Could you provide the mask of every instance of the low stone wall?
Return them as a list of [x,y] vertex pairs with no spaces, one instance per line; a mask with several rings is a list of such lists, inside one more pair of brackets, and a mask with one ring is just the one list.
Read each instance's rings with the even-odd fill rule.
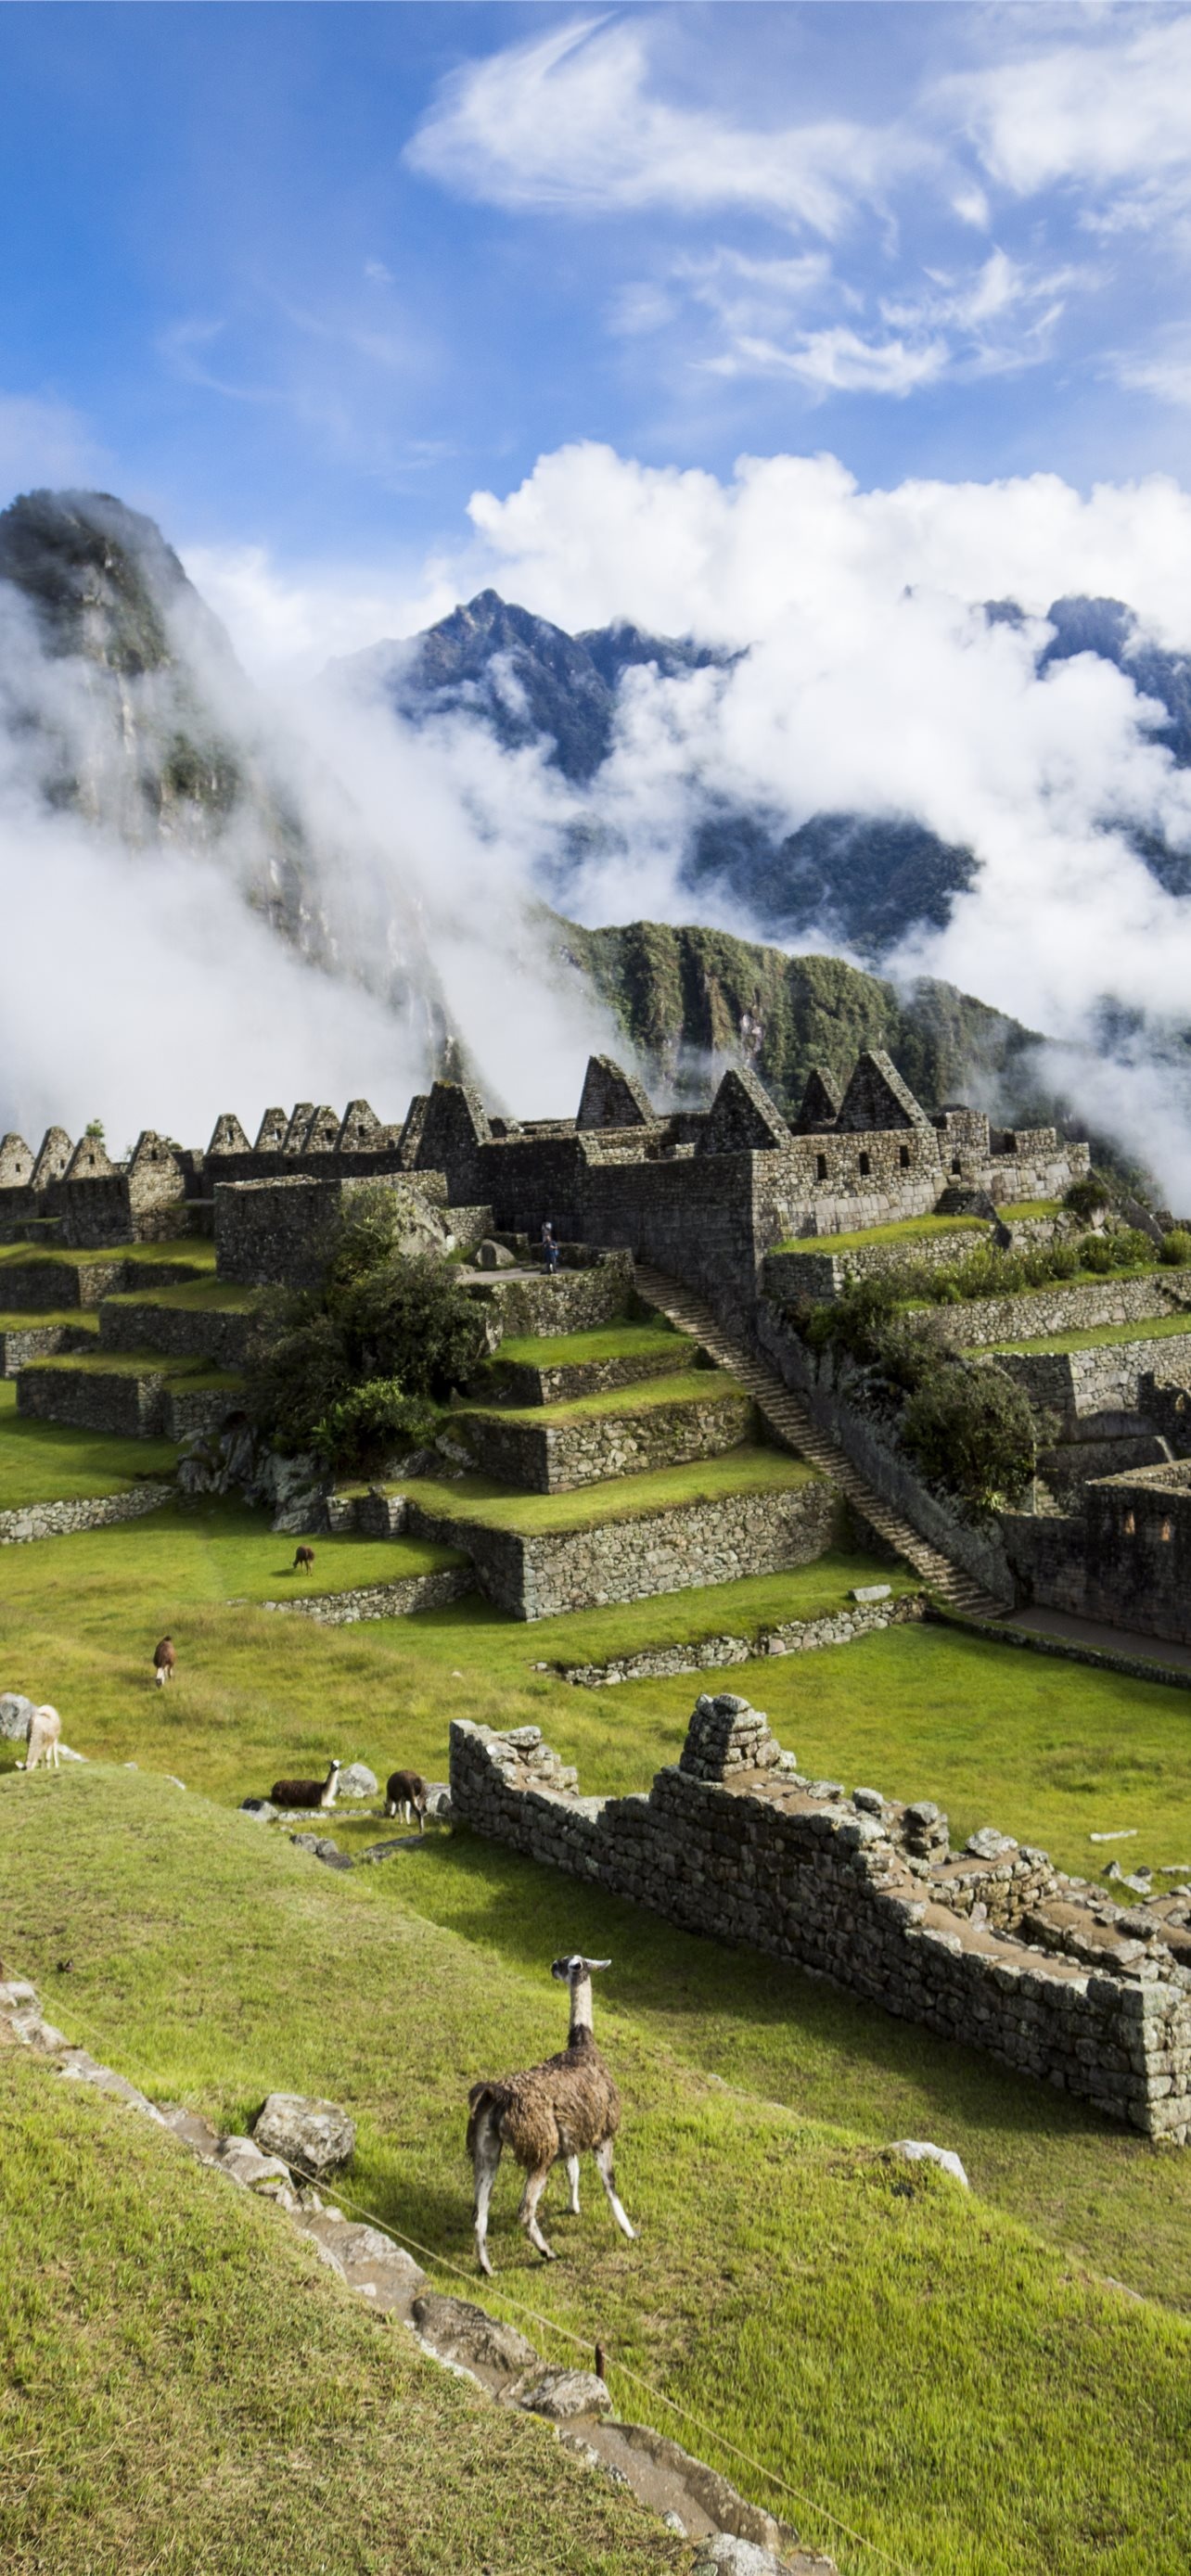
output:
[[879,1605],[859,1605],[815,1619],[787,1622],[763,1628],[746,1637],[724,1633],[697,1641],[644,1650],[613,1659],[603,1665],[543,1666],[570,1684],[590,1688],[608,1687],[639,1679],[666,1678],[689,1672],[728,1668],[756,1659],[841,1646],[888,1627],[921,1620],[925,1613],[923,1595],[903,1595]]
[[682,1370],[691,1365],[692,1345],[688,1337],[673,1335],[673,1350],[555,1366],[537,1367],[496,1358],[487,1381],[475,1383],[474,1394],[514,1405],[546,1405],[604,1393]]
[[174,1358],[206,1359],[213,1368],[234,1369],[243,1365],[252,1321],[252,1313],[165,1306],[138,1299],[115,1302],[108,1296],[100,1307],[99,1348],[119,1352],[140,1351],[148,1348]]
[[845,1251],[832,1251],[830,1237],[808,1237],[806,1249],[769,1252],[763,1263],[764,1291],[780,1305],[833,1302],[853,1280],[898,1273],[912,1267],[942,1268],[956,1265],[989,1242],[989,1228],[958,1227],[946,1234],[906,1235]]
[[423,1610],[441,1607],[475,1589],[474,1570],[468,1565],[402,1578],[390,1583],[333,1594],[305,1595],[285,1601],[265,1601],[263,1609],[304,1615],[328,1627],[406,1616]]
[[518,1618],[530,1620],[778,1571],[814,1560],[833,1543],[838,1505],[835,1489],[817,1478],[792,1488],[722,1496],[568,1531],[524,1534],[430,1514],[418,1503],[414,1488],[404,1497],[377,1497],[388,1527],[463,1549],[473,1562],[481,1590],[501,1608]]
[[40,1359],[92,1346],[95,1338],[80,1328],[71,1326],[32,1326],[0,1333],[0,1377],[10,1379],[17,1377],[22,1368]]
[[3,1296],[6,1311],[30,1312],[63,1310],[76,1306],[95,1307],[103,1296],[114,1293],[122,1283],[126,1264],[121,1260],[83,1264],[32,1261],[4,1265]]
[[17,1382],[17,1409],[20,1415],[119,1436],[148,1437],[161,1434],[166,1422],[166,1381],[163,1372],[120,1373],[36,1365],[22,1370]]
[[501,1333],[513,1336],[534,1336],[571,1333],[621,1319],[633,1293],[633,1258],[627,1250],[601,1253],[590,1265],[581,1268],[563,1267],[553,1274],[522,1278],[496,1272],[470,1283],[470,1294],[490,1308]]
[[583,1416],[566,1423],[513,1422],[496,1414],[458,1417],[451,1426],[483,1472],[532,1493],[554,1494],[621,1477],[694,1462],[730,1451],[748,1438],[755,1422],[751,1398],[740,1392],[716,1392],[717,1378],[709,1372],[701,1376],[707,1395],[701,1400],[651,1404],[634,1413]]
[[634,1900],[686,1929],[740,1943],[815,1972],[879,2005],[1084,2099],[1145,2133],[1185,2144],[1191,2136],[1191,1974],[1148,1909],[1125,1913],[1052,1870],[1046,1856],[987,1829],[957,1857],[949,1851],[946,1820],[930,1802],[904,1807],[863,1789],[848,1801],[836,1784],[806,1781],[747,1702],[727,1694],[698,1701],[679,1764],[659,1771],[647,1796],[584,1798],[533,1726],[499,1735],[460,1719],[451,1724],[450,1792],[454,1819],[531,1857]]
[[1168,1315],[1186,1304],[1186,1295],[1171,1291],[1172,1273],[1128,1279],[1111,1277],[1073,1284],[1055,1283],[1043,1289],[923,1309],[953,1348],[961,1349],[1004,1341],[1149,1320]]
[[18,1544],[134,1520],[160,1509],[175,1496],[172,1484],[146,1481],[130,1492],[102,1497],[42,1503],[0,1512],[0,1545]]
[[183,1381],[166,1381],[163,1421],[166,1436],[177,1441],[218,1429],[231,1411],[239,1407],[243,1400],[241,1389],[191,1388]]
[[1022,1387],[1035,1411],[1055,1412],[1065,1426],[1091,1414],[1135,1414],[1143,1381],[1148,1375],[1184,1388],[1191,1388],[1191,1337],[1188,1333],[1101,1345],[1070,1352],[994,1353],[995,1363]]

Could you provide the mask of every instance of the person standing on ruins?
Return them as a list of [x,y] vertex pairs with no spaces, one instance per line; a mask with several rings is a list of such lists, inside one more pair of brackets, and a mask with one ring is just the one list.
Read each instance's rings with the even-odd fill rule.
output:
[[541,1242],[544,1266],[547,1272],[551,1274],[557,1270],[559,1259],[559,1247],[551,1221],[547,1220],[543,1223],[541,1234]]

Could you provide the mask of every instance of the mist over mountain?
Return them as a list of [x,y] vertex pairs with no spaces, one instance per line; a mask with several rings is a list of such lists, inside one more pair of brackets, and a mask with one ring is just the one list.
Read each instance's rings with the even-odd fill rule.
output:
[[[486,590],[416,637],[369,648],[334,666],[343,680],[384,698],[403,719],[419,724],[449,715],[484,729],[505,749],[537,748],[545,764],[579,789],[596,788],[616,749],[618,725],[631,718],[632,680],[681,684],[697,673],[728,673],[747,656],[692,639],[655,636],[622,622],[572,633]],[[956,896],[971,889],[980,862],[972,848],[942,838],[912,812],[821,809],[785,832],[766,797],[731,799],[700,767],[697,733],[689,754],[689,801],[676,877],[695,899],[734,905],[764,938],[824,938],[877,965],[915,933],[946,925]],[[1037,677],[1084,654],[1121,672],[1155,711],[1148,738],[1167,749],[1177,767],[1191,767],[1191,657],[1147,642],[1124,602],[1075,596],[1052,603],[1032,659]],[[1159,884],[1179,897],[1191,893],[1191,855],[1133,818],[1131,842]],[[565,902],[570,865],[589,865],[615,831],[599,808],[572,819],[557,856],[556,891]],[[987,623],[1025,631],[1030,623],[1015,601],[986,603]]]

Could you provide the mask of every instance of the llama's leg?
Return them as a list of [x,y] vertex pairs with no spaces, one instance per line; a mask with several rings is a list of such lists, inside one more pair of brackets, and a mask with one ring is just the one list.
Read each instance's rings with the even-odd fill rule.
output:
[[570,2191],[570,2213],[577,2216],[580,2212],[579,2185],[580,2173],[580,2160],[578,2154],[569,2154],[566,2159],[566,2166]]
[[59,1744],[55,1738],[50,1750],[50,1757],[53,1769],[57,1771],[60,1767]]
[[520,2219],[535,2249],[547,2260],[555,2259],[553,2251],[546,2241],[538,2224],[536,2213],[551,2167],[549,2161],[530,2173],[525,2185],[520,2212]]
[[614,2219],[627,2238],[634,2239],[637,2233],[628,2219],[615,2187],[613,2144],[610,2138],[595,2149],[595,2159]]
[[493,2268],[487,2249],[487,2233],[488,2215],[492,2192],[502,2153],[501,2141],[493,2123],[484,2120],[476,2132],[473,2153],[475,2182],[474,2223],[476,2255],[481,2271],[491,2277]]

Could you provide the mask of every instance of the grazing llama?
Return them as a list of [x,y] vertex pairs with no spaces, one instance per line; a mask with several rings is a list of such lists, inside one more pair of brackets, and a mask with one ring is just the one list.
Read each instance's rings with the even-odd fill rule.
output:
[[315,1559],[315,1552],[309,1545],[299,1545],[296,1551],[291,1571],[297,1571],[308,1572],[313,1570]]
[[396,1817],[399,1808],[406,1823],[416,1814],[420,1833],[424,1831],[427,1796],[427,1784],[420,1774],[408,1771],[396,1771],[388,1777],[385,1813],[390,1818]]
[[279,1807],[289,1809],[293,1808],[329,1810],[334,1804],[341,1765],[336,1758],[330,1762],[325,1779],[321,1781],[306,1779],[280,1779],[275,1781],[270,1792],[270,1800]]
[[612,1963],[576,1954],[554,1960],[550,1974],[570,1988],[570,2023],[566,2049],[531,2070],[475,2085],[470,2091],[467,2142],[475,2174],[475,2246],[481,2272],[493,2273],[486,2242],[489,2204],[503,2148],[507,2145],[527,2176],[519,2216],[532,2244],[545,2260],[555,2259],[537,2221],[537,2207],[553,2164],[566,2160],[572,2214],[579,2215],[579,2157],[584,2150],[593,2152],[615,2222],[630,2240],[636,2235],[614,2188],[613,2144],[621,2119],[618,2093],[593,2038],[590,1975]]
[[30,1721],[25,1769],[31,1772],[41,1761],[56,1771],[60,1768],[59,1751],[62,1723],[59,1713],[51,1706],[47,1704],[35,1708]]
[[172,1681],[177,1660],[172,1638],[167,1635],[160,1639],[154,1650],[153,1659],[156,1685],[162,1687]]

